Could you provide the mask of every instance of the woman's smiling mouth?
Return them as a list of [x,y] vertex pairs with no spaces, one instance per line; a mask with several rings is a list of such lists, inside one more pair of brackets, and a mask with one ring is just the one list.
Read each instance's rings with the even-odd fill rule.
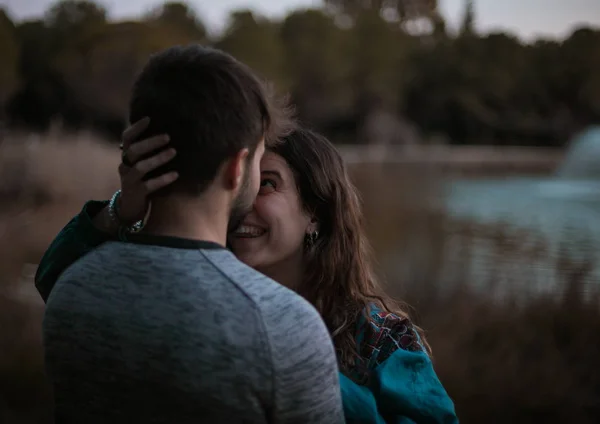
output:
[[265,234],[266,230],[263,228],[253,225],[245,224],[241,224],[236,230],[233,235],[239,238],[254,238],[259,237]]

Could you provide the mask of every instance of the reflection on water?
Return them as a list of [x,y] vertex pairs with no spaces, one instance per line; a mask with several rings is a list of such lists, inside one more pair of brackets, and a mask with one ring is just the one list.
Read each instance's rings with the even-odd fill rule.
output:
[[[570,265],[559,262],[567,256],[572,266],[592,262],[594,266],[584,282],[584,291],[600,281],[600,127],[594,127],[583,133],[574,140],[564,162],[552,178],[516,178],[472,181],[456,180],[447,185],[447,208],[453,216],[485,224],[501,224],[509,234],[523,234],[514,244],[518,244],[518,251],[531,253],[507,256],[485,238],[475,239],[476,248],[470,252],[474,258],[470,261],[469,280],[481,282],[486,290],[500,290],[514,283],[522,285],[525,280],[527,285],[518,289],[535,292],[555,290],[559,285],[555,267]],[[499,287],[488,287],[484,283],[492,271],[498,271],[501,279],[503,274],[507,276],[521,275],[518,281],[494,281]],[[462,242],[459,236],[455,236],[448,242],[448,252],[455,255]]]

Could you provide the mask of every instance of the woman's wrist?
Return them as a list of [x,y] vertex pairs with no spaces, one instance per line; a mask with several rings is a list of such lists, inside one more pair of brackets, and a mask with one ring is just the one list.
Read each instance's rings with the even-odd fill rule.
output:
[[116,236],[119,229],[119,225],[111,219],[109,211],[109,206],[107,205],[98,213],[92,218],[92,225],[99,230],[112,236]]
[[121,230],[128,232],[132,232],[139,231],[143,225],[142,221],[139,221],[132,223],[123,220],[119,214],[119,210],[121,198],[119,189],[110,200],[106,202],[104,207],[89,217],[93,225],[96,229],[113,237],[117,236]]
[[122,230],[126,232],[137,232],[141,230],[149,213],[149,210],[146,211],[146,217],[142,220],[135,220],[133,221],[125,217],[120,213],[121,199],[121,190],[117,190],[112,197],[108,204],[107,211],[109,220],[112,221],[111,228],[116,227],[117,231]]

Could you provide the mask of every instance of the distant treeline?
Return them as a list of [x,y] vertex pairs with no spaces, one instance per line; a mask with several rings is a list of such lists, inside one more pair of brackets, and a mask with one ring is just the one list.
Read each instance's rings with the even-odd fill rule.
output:
[[56,121],[71,129],[91,128],[115,139],[126,124],[128,99],[132,81],[151,53],[172,45],[199,42],[223,49],[248,64],[283,93],[290,93],[300,119],[338,142],[416,142],[441,138],[456,144],[511,144],[561,146],[572,132],[588,124],[600,121],[600,29],[580,28],[563,41],[541,40],[527,44],[507,33],[479,35],[473,31],[473,3],[467,2],[462,26],[457,33],[448,32],[433,0],[412,1],[423,7],[408,14],[399,0],[391,11],[388,2],[324,1],[322,9],[297,11],[276,22],[246,11],[233,12],[226,30],[217,37],[210,36],[200,18],[185,3],[167,3],[135,21],[111,22],[104,8],[92,2],[71,0],[55,2],[38,21],[15,22],[0,8],[0,119],[6,126],[43,132]]

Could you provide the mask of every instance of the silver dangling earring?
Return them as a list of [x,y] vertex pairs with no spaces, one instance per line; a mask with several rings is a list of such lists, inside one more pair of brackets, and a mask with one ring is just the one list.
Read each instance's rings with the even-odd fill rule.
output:
[[309,234],[306,234],[305,239],[305,246],[308,248],[312,247],[318,238],[319,233],[316,229],[315,231]]

